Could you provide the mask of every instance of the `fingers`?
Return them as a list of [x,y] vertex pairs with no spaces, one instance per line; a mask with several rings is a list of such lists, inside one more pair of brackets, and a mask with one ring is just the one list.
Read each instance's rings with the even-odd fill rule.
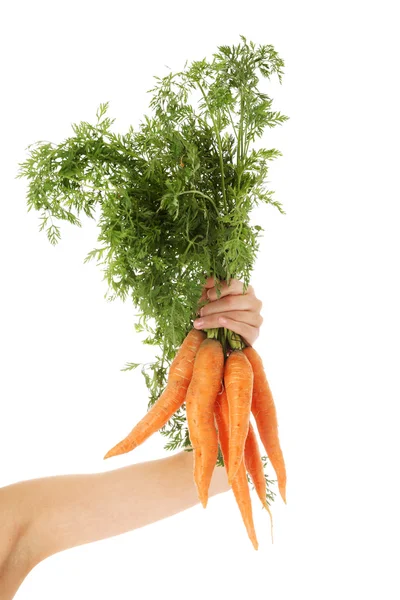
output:
[[[234,294],[243,294],[243,290],[244,284],[239,280],[235,279],[231,279],[229,287],[224,279],[220,282],[221,290],[221,295]],[[203,286],[203,299],[208,298],[211,300],[217,299],[216,284],[216,278],[213,276],[209,276]],[[246,290],[246,294],[254,294],[254,289],[250,284]],[[211,288],[215,288],[214,290]]]
[[203,289],[203,291],[198,301],[198,304],[200,304],[206,301],[207,301],[207,290],[205,289]]
[[236,321],[233,319],[225,317],[222,317],[222,326],[236,333],[242,337],[246,344],[252,346],[258,337],[259,335],[259,328],[251,326],[247,323]]
[[[222,313],[214,314],[194,321],[194,325],[196,329],[209,329],[213,328],[224,327],[236,333],[242,337],[247,344],[252,345],[259,335],[259,326],[249,323],[254,317],[253,313],[249,313],[250,318],[246,318],[246,321],[236,320],[232,317],[232,313]],[[243,318],[244,310],[239,313],[234,313],[236,317]]]
[[200,317],[205,317],[216,313],[220,313],[230,311],[249,311],[253,313],[259,313],[263,304],[254,295],[241,294],[239,295],[228,295],[217,300],[211,301],[200,309]]
[[263,322],[261,314],[262,303],[255,295],[254,289],[250,284],[243,295],[244,285],[242,281],[231,279],[229,287],[225,280],[220,282],[220,295],[218,299],[215,276],[207,277],[198,305],[204,304],[198,311],[199,317],[194,322],[194,327],[198,329],[211,329],[224,327],[241,336],[247,345],[252,345],[259,336],[259,330]]
[[208,297],[207,294],[209,289],[215,285],[215,277],[213,276],[209,276],[211,277],[208,277],[203,287],[202,293],[198,301],[198,305],[205,301],[207,301]]
[[204,285],[205,285],[205,288],[209,289],[215,285],[216,280],[214,276],[209,276],[211,277],[208,277]]
[[[220,298],[229,295],[236,295],[243,294],[243,290],[244,286],[243,282],[236,279],[231,279],[229,286],[227,285],[226,281],[222,281],[220,291],[221,291]],[[213,278],[209,278],[207,281],[207,298],[212,301],[217,300],[218,297],[216,287],[213,282]],[[255,293],[253,287],[249,285],[245,293],[251,295]]]
[[200,317],[194,321],[194,327],[199,328],[197,323],[201,322],[200,329],[208,329],[222,327],[220,319],[228,319],[258,328],[262,325],[263,319],[260,314],[252,311],[232,310],[233,311],[219,312]]

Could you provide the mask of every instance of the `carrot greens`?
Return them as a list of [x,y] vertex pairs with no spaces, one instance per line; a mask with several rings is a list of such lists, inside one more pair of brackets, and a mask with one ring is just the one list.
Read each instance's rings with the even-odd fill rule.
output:
[[[99,228],[98,246],[87,253],[85,261],[95,260],[102,266],[108,287],[105,297],[108,301],[130,298],[139,317],[135,330],[148,334],[144,343],[160,347],[160,354],[151,364],[142,364],[142,372],[149,390],[149,407],[154,404],[165,387],[168,368],[196,316],[198,298],[206,276],[212,274],[219,280],[242,279],[246,289],[255,261],[263,226],[250,224],[251,209],[261,203],[271,204],[284,213],[281,205],[265,185],[269,162],[282,154],[278,149],[255,149],[254,144],[267,127],[271,128],[284,123],[289,117],[272,110],[272,99],[258,88],[262,81],[276,74],[281,84],[284,63],[271,45],[256,45],[240,35],[241,43],[231,46],[220,46],[212,58],[186,62],[182,71],[156,78],[149,107],[152,115],[145,115],[136,130],[132,125],[124,135],[111,131],[115,120],[108,117],[109,103],[99,104],[94,125],[85,121],[72,125],[74,135],[59,143],[41,141],[28,147],[28,157],[21,163],[18,176],[28,179],[27,205],[40,213],[40,231],[45,230],[50,243],[54,245],[60,242],[62,220],[80,227],[82,215],[96,220]],[[190,446],[183,409],[181,407],[161,431],[169,440],[166,449]],[[222,328],[213,332],[226,350],[245,347],[240,337]],[[124,370],[136,368],[142,363],[127,363]]]

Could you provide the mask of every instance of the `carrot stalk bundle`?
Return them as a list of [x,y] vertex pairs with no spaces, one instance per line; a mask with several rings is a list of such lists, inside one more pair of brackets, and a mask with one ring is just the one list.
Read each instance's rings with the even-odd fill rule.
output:
[[[248,484],[244,460],[242,459],[232,484],[232,489],[249,537],[255,549],[258,550],[258,541],[256,535],[253,518],[251,500]],[[225,388],[218,396],[215,405],[215,416],[217,424],[219,442],[227,473],[229,473],[229,468],[230,464],[229,453],[230,442],[229,435],[229,407]]]
[[200,501],[205,509],[207,505],[209,487],[218,456],[218,443],[217,432],[214,421],[214,406],[217,395],[221,390],[224,368],[224,353],[221,343],[214,339],[207,339],[202,342],[196,355],[191,382],[187,390],[186,401],[186,413],[190,440],[193,448],[194,460],[194,478]]
[[272,394],[268,383],[261,358],[254,348],[250,347],[243,348],[243,352],[251,364],[254,376],[254,382],[251,409],[255,419],[260,437],[268,456],[277,476],[278,486],[282,499],[286,504],[286,471],[284,459],[279,440],[276,409]]
[[[93,219],[98,206],[101,247],[91,250],[84,261],[96,260],[105,267],[109,300],[132,298],[139,321],[137,330],[149,333],[145,343],[160,346],[161,354],[150,366],[151,376],[145,367],[141,369],[151,394],[152,406],[126,437],[107,452],[105,459],[131,451],[164,426],[170,442],[164,449],[188,448],[188,434],[193,445],[194,479],[201,502],[206,507],[210,481],[218,456],[218,433],[215,426],[215,401],[223,382],[228,422],[221,426],[221,438],[228,471],[228,477],[253,544],[258,547],[252,520],[246,470],[250,473],[260,498],[265,496],[258,450],[249,420],[253,412],[261,439],[277,476],[281,496],[286,503],[286,470],[279,442],[275,407],[260,357],[236,331],[222,327],[206,328],[206,334],[193,328],[184,339],[195,312],[196,286],[203,276],[212,275],[216,284],[233,280],[241,274],[247,283],[253,269],[262,227],[251,225],[250,212],[260,202],[270,202],[284,215],[282,205],[271,197],[264,187],[268,161],[282,154],[276,149],[257,148],[253,145],[266,127],[284,123],[289,117],[270,110],[270,102],[258,102],[264,95],[260,83],[276,74],[281,83],[284,62],[271,45],[257,45],[242,36],[239,45],[219,46],[211,60],[194,61],[176,73],[156,78],[149,107],[153,114],[145,117],[139,128],[131,126],[125,135],[115,135],[110,128],[114,121],[107,114],[109,103],[100,104],[95,125],[84,122],[73,125],[74,135],[59,143],[38,142],[20,167],[18,177],[27,177],[29,188],[27,199],[28,207],[39,211],[50,243],[56,245],[61,238],[60,222],[65,221],[80,226],[81,211]],[[168,378],[165,383],[165,361],[177,351],[177,339],[183,341],[170,367]],[[182,420],[179,410],[186,400],[187,428],[182,437]],[[200,301],[211,298],[205,288]],[[126,371],[138,367],[136,363],[128,363]],[[233,137],[230,133],[231,127],[240,134]],[[101,190],[107,190],[106,202]]]
[[231,485],[238,470],[242,460],[244,453],[245,444],[249,428],[253,387],[253,373],[251,365],[245,354],[240,350],[234,350],[228,357],[226,361],[224,373],[224,381],[229,408],[229,468],[228,479],[229,485]]
[[244,457],[246,469],[252,480],[255,489],[263,505],[269,514],[271,525],[271,538],[273,543],[273,523],[271,511],[266,500],[267,489],[263,465],[258,443],[254,429],[250,421],[248,434],[245,445]]
[[172,416],[185,401],[186,393],[192,376],[195,357],[200,346],[207,337],[204,332],[193,329],[192,328],[182,343],[170,367],[167,384],[164,391],[142,419],[138,422],[129,434],[121,441],[107,452],[104,459],[128,452],[141,444],[162,427],[163,427]]

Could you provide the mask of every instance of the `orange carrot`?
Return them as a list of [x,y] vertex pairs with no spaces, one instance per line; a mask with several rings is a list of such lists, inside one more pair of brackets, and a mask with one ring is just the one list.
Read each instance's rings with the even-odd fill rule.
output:
[[276,473],[280,495],[286,504],[286,469],[282,451],[280,445],[278,433],[278,425],[275,405],[273,398],[266,376],[261,358],[254,348],[250,347],[244,348],[243,352],[251,363],[254,375],[253,393],[251,410],[255,418],[259,434],[270,461]]
[[192,376],[194,363],[196,354],[201,344],[204,340],[206,336],[204,332],[192,329],[185,338],[170,366],[167,384],[163,392],[154,404],[126,437],[106,453],[105,459],[110,457],[128,452],[141,444],[162,427],[163,427],[172,416],[184,402],[187,390]]
[[224,377],[224,381],[229,408],[229,470],[228,479],[229,485],[231,485],[239,467],[243,457],[245,444],[249,427],[253,386],[253,373],[250,362],[241,350],[234,350],[228,357],[225,364]]
[[194,455],[194,478],[197,488],[199,498],[204,508],[207,506],[209,487],[218,456],[218,441],[214,418],[214,406],[218,392],[221,390],[224,368],[224,353],[221,343],[215,339],[207,339],[202,342],[196,355],[192,377],[186,395],[186,410],[189,435]]
[[[235,478],[232,483],[232,489],[249,537],[255,549],[258,550],[258,544],[253,519],[251,500],[244,461],[242,459]],[[227,473],[229,473],[229,408],[225,388],[218,396],[214,408],[218,431],[218,439]]]
[[266,482],[264,472],[264,467],[262,461],[258,443],[254,429],[250,421],[248,434],[245,445],[244,456],[246,469],[252,480],[255,489],[263,505],[269,514],[271,525],[271,538],[273,543],[273,526],[272,515],[266,499]]

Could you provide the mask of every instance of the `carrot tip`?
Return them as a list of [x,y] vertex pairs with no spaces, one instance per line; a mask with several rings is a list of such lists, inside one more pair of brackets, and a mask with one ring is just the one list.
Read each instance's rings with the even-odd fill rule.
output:
[[104,459],[119,455],[120,454],[124,453],[124,450],[117,446],[120,446],[118,445],[109,450],[104,457]]
[[203,508],[205,508],[207,507],[208,499],[208,494],[200,493],[199,492],[198,497],[199,498],[201,505],[202,503]]

